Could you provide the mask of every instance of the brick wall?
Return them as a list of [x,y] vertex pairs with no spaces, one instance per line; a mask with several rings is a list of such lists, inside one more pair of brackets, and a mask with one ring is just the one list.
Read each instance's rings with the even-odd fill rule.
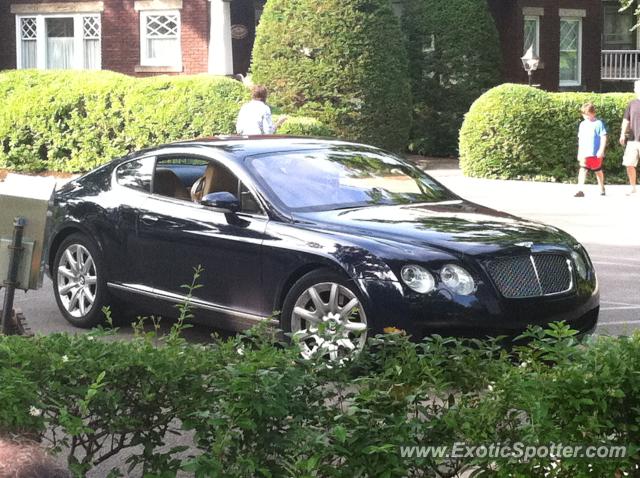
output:
[[503,79],[508,82],[527,83],[527,75],[524,71],[521,60],[524,38],[523,7],[544,8],[544,14],[541,18],[540,29],[540,49],[539,56],[544,64],[543,68],[534,74],[534,81],[546,90],[555,91],[559,90],[559,58],[560,24],[559,9],[579,9],[587,11],[582,23],[582,85],[571,89],[594,91],[599,91],[601,86],[600,75],[600,62],[602,19],[602,11],[601,0],[490,0],[490,5],[500,31],[503,54]]
[[[139,13],[134,10],[134,0],[103,0],[105,9],[102,13],[102,68],[136,76],[150,75],[155,73],[139,73],[135,71],[140,62],[140,26]],[[208,68],[209,6],[208,0],[184,0],[181,14],[181,38],[183,73],[190,74],[206,72]],[[0,0],[0,69],[9,69],[16,68],[16,48],[15,15],[10,13],[10,4],[52,3],[57,0]]]

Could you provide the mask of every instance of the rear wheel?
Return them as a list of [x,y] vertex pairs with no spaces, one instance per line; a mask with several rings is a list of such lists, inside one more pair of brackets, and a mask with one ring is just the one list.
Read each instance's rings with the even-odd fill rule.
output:
[[72,234],[63,241],[56,254],[51,272],[56,300],[59,308],[65,319],[75,326],[85,328],[93,327],[104,321],[102,309],[108,302],[108,293],[104,276],[103,263],[98,249],[94,242],[82,234]]
[[338,273],[324,269],[310,272],[297,281],[288,293],[284,303],[281,318],[281,326],[284,331],[292,333],[294,340],[298,342],[304,358],[322,357],[334,361],[340,361],[362,350],[366,342],[369,323],[357,289],[354,285]]

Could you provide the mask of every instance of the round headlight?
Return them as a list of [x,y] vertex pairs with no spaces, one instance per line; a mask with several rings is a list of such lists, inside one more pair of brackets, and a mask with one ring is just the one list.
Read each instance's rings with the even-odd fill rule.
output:
[[407,265],[402,268],[401,273],[402,279],[407,286],[418,293],[426,294],[435,288],[435,281],[433,275],[421,266],[413,265]]
[[455,293],[462,295],[468,295],[474,292],[476,287],[473,277],[463,268],[454,264],[447,264],[441,269],[440,274],[441,279],[445,286]]
[[585,262],[581,254],[576,251],[572,251],[571,255],[573,260],[573,262],[579,275],[583,279],[587,279],[587,267]]

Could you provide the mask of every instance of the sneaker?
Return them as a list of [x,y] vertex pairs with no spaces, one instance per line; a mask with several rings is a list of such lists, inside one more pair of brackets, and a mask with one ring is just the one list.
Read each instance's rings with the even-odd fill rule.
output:
[[584,193],[582,191],[578,191],[578,192],[574,194],[574,197],[584,197]]
[[627,196],[630,196],[636,194],[637,190],[635,189],[631,190],[631,191],[626,193]]
[[606,194],[605,190],[603,190],[600,192],[600,196],[606,196]]

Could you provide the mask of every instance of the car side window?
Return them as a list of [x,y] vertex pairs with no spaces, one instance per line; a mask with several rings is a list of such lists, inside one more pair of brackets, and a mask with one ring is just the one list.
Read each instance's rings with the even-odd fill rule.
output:
[[151,192],[151,185],[155,159],[154,157],[146,157],[126,162],[119,166],[116,171],[116,180],[118,184],[122,186],[147,192]]
[[164,157],[159,157],[156,166],[153,177],[152,192],[159,195],[187,201],[192,201],[192,197],[191,190],[195,182],[204,175],[207,163],[207,160],[185,156],[166,156]]
[[192,202],[200,203],[203,197],[209,194],[221,192],[229,192],[239,199],[240,203],[240,212],[248,214],[263,214],[263,210],[253,194],[239,179],[232,171],[222,164],[215,161],[207,161],[201,176],[192,184],[190,189]]

